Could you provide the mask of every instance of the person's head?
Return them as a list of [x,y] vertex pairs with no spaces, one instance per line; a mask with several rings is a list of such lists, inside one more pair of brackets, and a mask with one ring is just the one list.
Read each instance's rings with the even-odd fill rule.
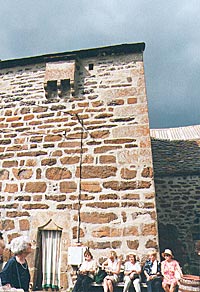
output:
[[148,256],[150,260],[150,261],[154,262],[156,260],[157,256],[157,251],[155,250],[151,250],[148,252]]
[[29,238],[25,236],[21,236],[13,239],[10,244],[10,248],[11,252],[15,255],[19,255],[24,254],[25,256],[29,254],[31,251],[31,242]]
[[88,248],[87,248],[84,253],[84,257],[86,261],[90,261],[93,257],[91,253]]
[[162,252],[162,256],[166,259],[165,260],[169,261],[174,258],[172,251],[169,249],[165,249],[163,253]]
[[0,239],[3,239],[3,235],[1,231],[0,234]]
[[131,252],[129,253],[128,254],[128,260],[132,263],[136,263],[136,254],[132,252]]
[[117,255],[115,251],[113,250],[110,251],[110,256],[109,257],[111,261],[114,261],[117,257]]

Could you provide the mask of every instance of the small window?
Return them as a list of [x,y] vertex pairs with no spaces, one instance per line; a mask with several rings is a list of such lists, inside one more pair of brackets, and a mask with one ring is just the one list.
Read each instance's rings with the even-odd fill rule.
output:
[[89,70],[93,70],[94,68],[94,64],[89,64]]
[[51,81],[47,81],[47,90],[52,92],[53,91],[57,91],[57,80],[53,80]]
[[57,80],[49,80],[51,81],[47,81],[45,88],[45,94],[47,98],[55,98],[57,95]]
[[70,79],[63,79],[65,80],[61,80],[61,88],[62,94],[64,94],[70,92]]

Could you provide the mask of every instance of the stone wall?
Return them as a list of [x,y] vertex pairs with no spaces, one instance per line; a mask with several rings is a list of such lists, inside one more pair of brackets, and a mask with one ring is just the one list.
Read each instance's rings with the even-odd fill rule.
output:
[[152,139],[152,146],[154,166],[156,193],[156,200],[158,219],[158,224],[160,249],[161,251],[168,247],[174,251],[175,256],[183,267],[188,264],[190,268],[190,273],[199,273],[199,257],[197,254],[197,245],[200,241],[200,186],[200,169],[199,165],[200,159],[200,155],[199,140],[183,141],[176,141],[158,140]]
[[164,176],[184,176],[189,174],[194,175],[200,175],[200,139],[186,140],[166,140],[152,139],[152,146],[154,166],[154,170],[155,176],[163,177]]
[[[66,271],[67,267],[67,248],[78,240],[90,247],[95,257],[106,255],[111,248],[123,254],[131,250],[136,251],[142,259],[149,248],[158,246],[154,183],[153,179],[151,149],[143,63],[143,49],[138,50],[128,46],[131,50],[124,52],[122,47],[113,47],[108,51],[103,49],[96,52],[94,49],[85,53],[77,52],[68,59],[68,55],[51,56],[12,62],[1,62],[0,101],[0,160],[1,216],[0,227],[7,242],[20,234],[27,234],[37,241],[38,229],[50,220],[62,229],[61,264],[61,286],[68,287]],[[30,263],[32,275],[35,267],[35,254],[33,253]],[[57,83],[58,91],[55,86],[54,77]],[[62,84],[63,77],[66,82]],[[74,81],[72,74],[74,69]]]

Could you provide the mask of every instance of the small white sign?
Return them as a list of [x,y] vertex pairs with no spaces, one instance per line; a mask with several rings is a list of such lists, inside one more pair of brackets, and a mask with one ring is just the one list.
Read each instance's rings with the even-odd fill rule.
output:
[[71,265],[79,265],[83,262],[83,258],[84,250],[85,248],[81,246],[77,246],[79,247],[69,247],[68,250],[68,264]]

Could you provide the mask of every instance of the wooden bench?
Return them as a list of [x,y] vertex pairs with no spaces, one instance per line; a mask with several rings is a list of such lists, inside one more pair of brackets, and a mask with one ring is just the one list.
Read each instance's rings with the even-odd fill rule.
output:
[[[124,285],[124,282],[118,282],[114,287],[114,291],[118,290],[118,291],[123,289]],[[103,283],[97,284],[96,282],[92,282],[91,287],[93,287],[99,289],[101,291],[102,291]],[[141,282],[140,285],[141,286],[141,290],[142,292],[146,292],[147,284],[145,282]],[[175,292],[178,292],[178,287],[177,285]],[[132,289],[130,287],[131,291],[131,292],[133,291],[133,287]],[[132,287],[134,286],[130,286]],[[164,290],[162,291],[164,292]]]
[[[122,290],[124,286],[124,282],[119,282],[113,287],[118,288],[114,290],[118,290],[117,289],[119,290],[121,288]],[[96,282],[92,282],[91,287],[97,287],[95,288],[101,287],[101,288],[103,287],[103,283],[97,284]],[[142,289],[142,291],[146,291],[147,285],[146,283],[142,282],[141,281],[140,285]],[[101,290],[102,292],[102,289]]]

